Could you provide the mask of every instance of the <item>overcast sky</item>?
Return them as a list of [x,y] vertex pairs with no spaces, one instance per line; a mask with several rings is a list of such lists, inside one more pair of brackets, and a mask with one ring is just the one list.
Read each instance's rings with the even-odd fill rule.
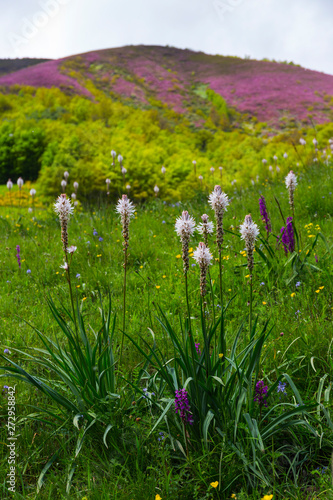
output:
[[202,51],[212,54],[247,56],[256,59],[265,58],[292,61],[308,68],[333,74],[333,0],[11,0],[0,0],[0,58],[31,57],[58,58],[93,50],[133,44],[158,45],[168,45]]

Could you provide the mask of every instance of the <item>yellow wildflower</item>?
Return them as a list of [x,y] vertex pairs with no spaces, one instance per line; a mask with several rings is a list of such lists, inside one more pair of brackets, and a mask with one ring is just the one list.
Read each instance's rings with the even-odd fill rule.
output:
[[263,301],[262,304],[264,305],[268,304],[267,303]]
[[293,297],[297,294],[295,292],[291,294],[291,297]]
[[[323,286],[319,287],[319,289],[321,290],[325,287]],[[22,262],[23,262],[23,261],[22,260]]]
[[162,500],[162,498],[158,493],[155,497],[155,500]]
[[160,289],[160,286],[156,286],[156,289]]
[[273,496],[273,494],[269,495],[264,495],[264,497],[260,500],[272,500]]
[[218,488],[217,487],[219,483],[220,482],[216,481],[209,484],[214,488]]
[[219,358],[222,359],[223,357],[223,353],[219,353]]
[[181,258],[181,255],[179,253],[176,257],[177,259]]

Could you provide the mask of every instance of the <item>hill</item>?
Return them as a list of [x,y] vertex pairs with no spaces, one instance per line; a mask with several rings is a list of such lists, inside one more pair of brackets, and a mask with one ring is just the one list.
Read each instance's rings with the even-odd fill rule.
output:
[[29,67],[44,62],[49,61],[49,59],[24,58],[8,59],[0,59],[0,76],[6,75],[6,74],[14,72],[24,68]]
[[0,77],[0,85],[4,90],[13,85],[28,85],[36,87],[57,87],[66,92],[93,97],[88,89],[90,83],[112,98],[123,101],[127,104],[146,109],[158,106],[165,106],[179,113],[185,114],[197,125],[202,124],[202,109],[210,98],[209,91],[213,91],[224,99],[229,107],[241,113],[243,117],[265,122],[278,128],[297,125],[308,125],[313,122],[322,123],[332,120],[333,76],[309,70],[290,64],[261,61],[214,55],[168,47],[140,45],[95,51],[60,59],[42,62]]

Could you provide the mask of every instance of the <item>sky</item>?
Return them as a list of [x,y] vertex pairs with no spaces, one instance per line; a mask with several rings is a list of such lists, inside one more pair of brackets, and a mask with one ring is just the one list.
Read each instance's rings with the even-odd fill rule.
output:
[[126,45],[167,45],[201,51],[211,54],[229,55],[257,59],[269,58],[279,61],[291,61],[307,68],[333,74],[333,58],[331,54],[333,45],[333,0],[15,0],[11,2],[0,0],[0,58],[32,57],[45,58],[59,58],[99,49],[118,47]]

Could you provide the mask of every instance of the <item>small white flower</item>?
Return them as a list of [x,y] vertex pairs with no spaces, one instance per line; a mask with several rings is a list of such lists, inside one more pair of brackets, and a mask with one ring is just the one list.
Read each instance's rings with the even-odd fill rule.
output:
[[75,181],[73,184],[75,191],[76,192],[77,192],[79,185],[79,183]]
[[132,202],[128,200],[128,199],[127,195],[122,195],[122,198],[118,200],[116,208],[116,212],[123,216],[130,218],[134,216],[135,208]]
[[13,183],[10,178],[7,183],[7,187],[10,191],[13,187]]
[[67,184],[66,180],[62,180],[61,183],[62,188],[64,189],[65,188]]
[[192,162],[193,165],[196,165],[197,163],[194,159]]
[[245,240],[246,244],[251,242],[253,246],[255,244],[254,243],[260,231],[256,223],[253,222],[252,219],[251,215],[246,215],[245,218],[244,223],[240,226],[241,240]]
[[313,144],[316,146],[318,143],[317,139],[315,137],[313,140]]
[[36,190],[32,188],[30,191],[30,194],[33,198],[36,194]]
[[156,185],[155,184],[154,190],[155,194],[158,194],[159,190],[158,186]]
[[283,155],[283,156],[286,160],[288,158],[288,154],[285,152]]
[[270,164],[269,169],[269,171],[272,172],[273,170],[273,168]]
[[71,246],[68,248],[67,247],[67,251],[69,254],[73,254],[77,249],[77,247],[73,245]]
[[221,171],[222,173],[223,168],[221,165],[219,168],[220,173]]
[[24,183],[24,182],[23,180],[20,176],[17,181],[17,186],[18,184],[19,189],[21,189]]
[[279,173],[280,171],[280,170],[279,166],[276,166],[276,172]]
[[276,162],[278,158],[276,155],[275,156],[274,154],[273,158]]
[[118,161],[121,165],[122,164],[123,158],[119,153],[118,157]]
[[127,172],[127,169],[124,167],[122,167],[121,171],[124,176]]
[[64,173],[64,177],[67,182],[69,175],[68,171],[65,171]]
[[267,163],[267,160],[266,159],[262,159],[262,163],[265,164]]
[[214,211],[221,209],[224,211],[227,211],[227,208],[230,202],[228,196],[224,193],[219,185],[216,185],[213,192],[209,195],[208,201]]
[[208,267],[211,263],[211,261],[213,257],[209,249],[204,243],[200,242],[197,248],[193,253],[193,257],[199,265],[201,269],[201,267]]
[[109,186],[109,185],[111,182],[112,181],[108,178],[107,177],[106,181],[105,181],[108,186]]
[[215,168],[213,167],[211,167],[210,170],[211,173],[213,174],[215,170]]
[[255,182],[252,178],[251,180],[252,186],[256,185],[255,184]]
[[203,235],[206,234],[213,234],[214,230],[214,223],[208,220],[208,216],[207,214],[203,214],[201,217],[202,221],[197,227],[196,229],[199,233]]
[[78,204],[78,201],[74,201],[74,206],[75,208]]
[[111,155],[113,159],[116,157],[116,152],[113,150],[111,150]]
[[182,237],[188,238],[193,235],[195,228],[196,223],[193,217],[189,215],[188,211],[182,211],[182,216],[177,218],[176,221],[175,226],[175,230],[178,236]]
[[301,145],[306,145],[306,142],[304,138],[300,138],[299,142],[300,142]]
[[63,262],[65,263],[59,267],[62,268],[65,270],[68,270],[69,267],[67,262]]
[[129,192],[131,188],[131,187],[128,183],[126,186],[126,188]]
[[285,178],[285,182],[287,189],[294,191],[297,185],[297,178],[292,170],[291,170]]
[[199,175],[198,178],[201,182],[203,180],[203,176],[201,175]]
[[76,199],[76,195],[77,194],[73,193],[72,192],[71,197],[74,201]]
[[59,215],[60,220],[65,220],[67,223],[72,213],[73,215],[74,208],[71,203],[71,200],[67,198],[65,194],[61,194],[57,199],[56,203],[54,204],[54,208],[55,212]]
[[162,165],[161,171],[163,175],[166,173],[166,168],[163,166]]
[[29,213],[32,213],[33,211],[32,207],[29,207],[28,210]]

